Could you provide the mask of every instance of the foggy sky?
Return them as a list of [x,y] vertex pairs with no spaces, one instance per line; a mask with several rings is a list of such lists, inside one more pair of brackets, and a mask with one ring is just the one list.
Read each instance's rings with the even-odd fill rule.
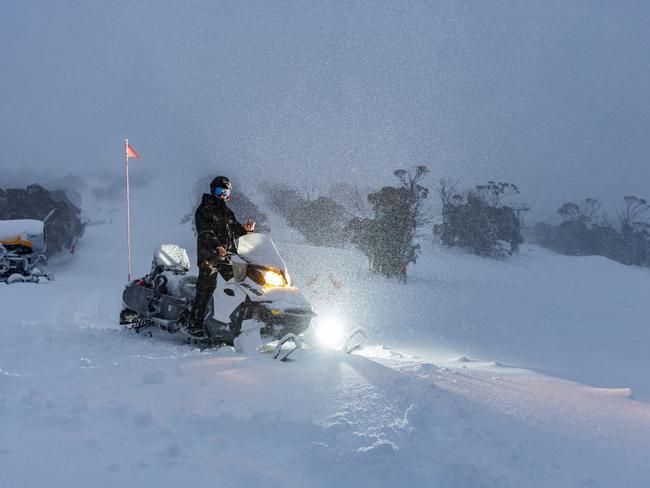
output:
[[391,183],[393,168],[425,163],[432,171],[430,185],[441,175],[472,185],[490,179],[516,182],[522,190],[522,199],[549,213],[566,200],[591,196],[611,203],[630,193],[650,198],[650,1],[626,1],[324,2],[111,1],[37,1],[3,2],[0,18],[0,140],[2,173],[18,168],[59,173],[121,172],[124,136],[145,156],[145,167],[182,178],[207,172],[224,173],[254,183],[270,178],[316,185],[339,181],[375,185]]

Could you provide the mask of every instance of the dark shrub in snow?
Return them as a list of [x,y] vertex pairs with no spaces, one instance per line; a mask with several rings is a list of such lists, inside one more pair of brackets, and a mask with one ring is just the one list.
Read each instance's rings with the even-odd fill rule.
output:
[[485,185],[480,185],[462,195],[440,192],[443,206],[443,222],[437,227],[442,244],[449,246],[459,246],[465,248],[478,255],[485,256],[500,255],[518,250],[519,245],[524,241],[521,232],[523,224],[520,213],[528,208],[522,205],[516,206],[503,205],[504,198],[520,193],[514,184],[490,181]]
[[371,271],[390,277],[399,275],[402,265],[416,262],[420,246],[414,243],[418,228],[426,222],[421,209],[422,201],[428,197],[428,189],[421,185],[421,181],[428,172],[426,166],[418,166],[407,169],[395,170],[394,175],[402,182],[400,187],[385,186],[379,191],[369,194],[368,198],[374,213],[374,218],[352,218],[345,231],[352,243],[368,257]]
[[5,189],[0,189],[0,220],[21,219],[33,219],[45,221],[44,231],[47,244],[47,255],[51,256],[60,252],[69,252],[83,234],[85,226],[80,217],[80,209],[71,202],[65,192],[59,190],[55,191],[49,191],[37,184],[33,184],[24,189],[19,188]]
[[266,185],[263,190],[267,204],[269,205],[270,209],[286,219],[298,211],[298,207],[307,199],[302,197],[296,189],[284,184],[272,184],[270,185]]
[[233,210],[237,219],[242,223],[244,223],[246,219],[253,219],[256,223],[256,231],[263,232],[268,232],[270,229],[267,219],[267,215],[259,209],[253,201],[249,199],[247,195],[240,191],[234,194],[232,200],[228,202],[228,206]]
[[300,200],[285,217],[288,224],[300,232],[305,238],[307,242],[313,245],[334,247],[343,245],[346,239],[343,230],[349,216],[344,207],[329,197],[319,197],[314,200]]
[[597,211],[602,207],[597,200],[589,198],[581,202],[566,202],[558,211],[563,221],[558,225],[539,223],[535,228],[536,238],[539,244],[564,255],[601,255],[626,264],[650,266],[650,227],[644,216],[649,211],[650,207],[645,200],[634,196],[625,196],[622,210],[618,212],[618,226],[611,225],[604,217],[597,218]]
[[346,237],[343,231],[345,226],[349,219],[349,214],[343,206],[330,197],[320,196],[316,198],[305,197],[296,190],[285,185],[274,185],[266,188],[266,199],[270,207],[285,219],[289,225],[303,235],[307,243],[318,246],[338,247],[346,243]]

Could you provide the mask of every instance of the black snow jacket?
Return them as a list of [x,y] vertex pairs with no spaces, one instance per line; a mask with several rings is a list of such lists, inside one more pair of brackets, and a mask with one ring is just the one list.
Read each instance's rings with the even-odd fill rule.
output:
[[228,251],[236,253],[235,240],[241,236],[247,234],[246,230],[236,219],[233,212],[227,207],[225,201],[204,193],[201,203],[197,209],[195,216],[195,223],[198,235],[197,240],[197,259],[199,267],[205,261],[213,265],[221,261],[216,250],[217,246],[222,246]]

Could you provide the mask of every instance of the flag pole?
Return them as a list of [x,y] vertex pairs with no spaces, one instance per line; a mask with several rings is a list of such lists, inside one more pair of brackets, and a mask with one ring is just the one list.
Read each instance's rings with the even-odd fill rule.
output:
[[128,156],[128,139],[125,139],[125,158],[126,180],[126,197],[127,219],[127,238],[128,260],[128,282],[132,281],[131,280],[131,233],[130,210],[130,196],[129,179]]

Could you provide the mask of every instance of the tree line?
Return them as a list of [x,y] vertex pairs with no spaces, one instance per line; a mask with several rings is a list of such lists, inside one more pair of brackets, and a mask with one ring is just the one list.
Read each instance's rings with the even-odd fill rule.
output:
[[[416,262],[420,253],[420,245],[417,238],[425,235],[432,219],[423,205],[430,195],[430,189],[423,183],[429,171],[424,164],[394,171],[395,183],[363,194],[359,188],[348,185],[339,185],[339,193],[335,196],[310,196],[286,185],[267,187],[266,199],[270,207],[284,218],[289,225],[303,235],[307,243],[318,246],[340,246],[351,243],[367,256],[371,272],[390,277],[398,276],[405,265]],[[442,202],[442,223],[433,226],[434,232],[447,247],[458,246],[482,256],[497,256],[514,253],[523,239],[521,232],[523,224],[522,214],[528,207],[524,205],[505,204],[513,196],[520,193],[515,184],[491,181],[460,192],[450,180],[442,180],[436,190]]]
[[[517,252],[523,241],[524,215],[530,210],[528,205],[520,200],[520,191],[516,183],[492,181],[461,189],[456,181],[448,178],[441,178],[433,188],[442,210],[439,215],[433,215],[425,206],[431,190],[424,184],[430,170],[423,165],[394,170],[395,183],[376,190],[362,190],[357,186],[344,183],[338,184],[323,195],[318,189],[297,189],[286,184],[266,184],[263,191],[268,207],[285,219],[288,225],[302,235],[307,243],[314,246],[339,247],[352,244],[367,256],[370,272],[390,277],[398,276],[405,265],[417,262],[421,250],[419,242],[432,231],[432,237],[446,247],[457,247],[483,257],[505,257]],[[602,211],[602,203],[592,198],[564,203],[557,212],[561,220],[559,224],[540,223],[535,226],[535,237],[539,245],[565,255],[602,255],[622,263],[650,266],[650,225],[646,219],[650,206],[644,199],[631,195],[625,197],[614,222],[610,222]],[[261,231],[269,230],[268,218],[241,190],[232,203],[236,215],[255,218]],[[197,184],[195,198],[201,195]]]
[[632,195],[623,197],[623,205],[616,215],[616,219],[612,223],[602,211],[602,203],[594,198],[587,198],[581,201],[574,201],[563,204],[557,211],[562,221],[558,226],[540,222],[535,228],[536,241],[541,245],[562,254],[578,256],[591,255],[601,255],[625,264],[650,266],[650,225],[647,218],[650,206],[645,199]]

